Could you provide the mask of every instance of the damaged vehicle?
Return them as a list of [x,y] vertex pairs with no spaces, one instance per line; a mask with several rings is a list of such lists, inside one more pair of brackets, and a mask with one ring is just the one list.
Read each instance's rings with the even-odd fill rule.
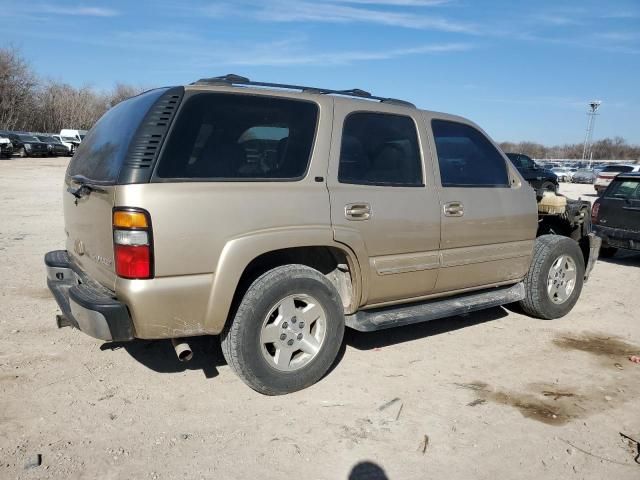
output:
[[573,309],[599,252],[599,238],[590,232],[588,204],[571,210],[566,199],[550,192],[537,204],[535,192],[504,154],[480,127],[465,118],[419,109],[406,101],[376,96],[358,89],[342,90],[258,82],[234,75],[202,79],[190,85],[155,89],[123,101],[107,112],[87,134],[68,166],[63,188],[66,249],[46,253],[47,283],[60,308],[57,327],[72,326],[97,339],[122,342],[137,339],[172,339],[179,359],[190,359],[189,336],[218,335],[228,364],[248,386],[266,395],[284,394],[310,386],[323,377],[337,357],[346,327],[364,332],[401,326],[517,302],[527,314],[548,320],[562,317]]

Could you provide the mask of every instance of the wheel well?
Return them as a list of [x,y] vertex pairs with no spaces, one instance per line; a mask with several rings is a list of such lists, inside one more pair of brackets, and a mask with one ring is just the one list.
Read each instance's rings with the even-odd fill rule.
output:
[[353,280],[351,271],[346,253],[338,248],[325,246],[310,246],[281,249],[268,252],[253,259],[245,268],[236,289],[232,306],[232,313],[234,312],[249,286],[260,276],[266,272],[276,267],[291,264],[301,264],[315,269],[322,273],[333,284],[340,295],[345,311],[349,311],[354,308]]

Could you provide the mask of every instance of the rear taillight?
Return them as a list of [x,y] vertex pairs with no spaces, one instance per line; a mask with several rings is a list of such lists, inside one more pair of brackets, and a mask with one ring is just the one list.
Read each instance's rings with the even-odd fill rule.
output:
[[592,207],[591,214],[591,219],[592,223],[596,223],[598,219],[598,214],[600,206],[600,204],[598,201],[594,202],[594,203]]
[[133,208],[120,208],[113,211],[113,228],[114,256],[117,275],[123,278],[132,279],[148,279],[153,277],[152,235],[150,216],[145,210]]

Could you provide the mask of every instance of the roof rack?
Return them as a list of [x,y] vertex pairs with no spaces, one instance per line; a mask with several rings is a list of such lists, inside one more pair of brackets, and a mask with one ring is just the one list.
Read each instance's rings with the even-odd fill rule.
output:
[[375,96],[368,92],[360,89],[337,90],[305,86],[284,84],[252,81],[245,77],[234,74],[228,74],[223,76],[200,79],[190,85],[241,85],[263,87],[267,87],[291,90],[298,90],[304,92],[322,94],[337,95],[375,100],[384,103],[396,104],[415,108],[415,105],[407,101],[398,99]]

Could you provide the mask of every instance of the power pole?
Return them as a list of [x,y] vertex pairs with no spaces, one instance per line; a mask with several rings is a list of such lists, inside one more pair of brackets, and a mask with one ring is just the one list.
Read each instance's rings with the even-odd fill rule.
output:
[[584,161],[589,157],[589,167],[591,167],[592,153],[591,149],[593,132],[596,113],[602,102],[598,100],[589,101],[588,122],[587,128],[583,150],[582,161]]

